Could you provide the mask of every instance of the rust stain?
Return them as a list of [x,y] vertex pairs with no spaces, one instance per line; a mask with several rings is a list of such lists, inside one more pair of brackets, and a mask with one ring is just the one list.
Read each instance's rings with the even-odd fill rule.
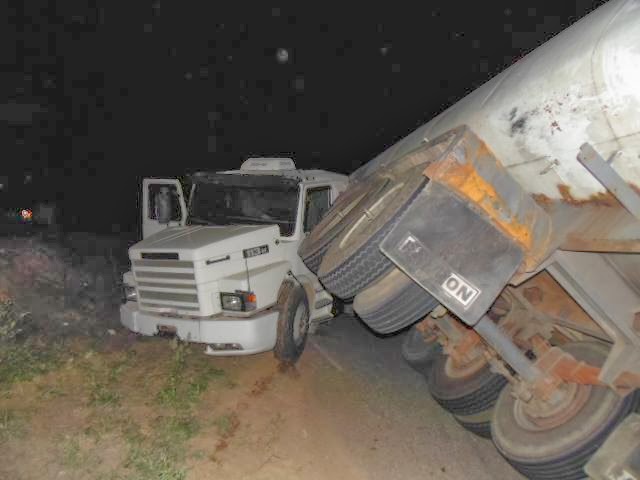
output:
[[[435,178],[433,174],[437,175],[440,181],[482,208],[485,212],[504,233],[528,250],[532,245],[532,234],[529,227],[521,223],[516,218],[504,219],[504,210],[501,211],[502,199],[493,186],[480,175],[471,163],[461,164],[454,161],[446,161],[446,168],[437,168],[437,174],[431,167],[427,168],[427,172],[431,178]],[[491,154],[483,143],[477,152],[481,156]],[[443,175],[438,175],[441,170]]]
[[548,211],[548,207],[554,206],[555,202],[555,201],[549,197],[544,194],[536,193],[538,194],[532,194],[532,197],[537,204],[547,211]]
[[564,202],[571,205],[580,206],[589,204],[594,205],[612,207],[616,207],[620,205],[616,198],[608,192],[600,192],[592,195],[586,199],[577,199],[572,195],[570,186],[563,184],[559,184],[557,187],[560,194]]
[[608,336],[601,328],[562,287],[547,271],[542,271],[517,287],[511,288],[515,293],[521,295],[532,304],[535,310],[551,318],[555,323],[601,339],[609,340]]
[[619,239],[583,237],[577,234],[569,234],[565,240],[559,247],[564,250],[590,252],[604,252],[609,253],[613,252],[624,253],[640,253],[640,240],[632,239]]

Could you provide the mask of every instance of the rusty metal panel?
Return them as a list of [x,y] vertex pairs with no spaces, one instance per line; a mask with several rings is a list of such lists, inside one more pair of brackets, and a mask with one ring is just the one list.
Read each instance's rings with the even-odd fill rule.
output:
[[617,152],[607,161],[601,157],[595,149],[590,145],[585,143],[581,147],[577,158],[591,173],[635,218],[640,220],[640,197],[637,192],[628,185],[612,167],[611,164],[617,155],[622,152]]
[[[437,161],[430,163],[424,173],[434,182],[440,183],[470,203],[500,231],[519,246],[525,253],[525,270],[532,270],[548,255],[550,242],[552,235],[551,220],[547,214],[513,178],[483,141],[467,127],[461,127],[452,131],[457,132],[456,139]],[[439,139],[435,139],[431,142],[436,144]],[[449,132],[443,136],[450,136]]]
[[634,286],[621,274],[616,265],[612,263],[608,256],[595,253],[571,252],[559,252],[554,253],[554,261],[546,268],[556,281],[565,289],[602,329],[613,342],[612,349],[601,371],[600,380],[621,393],[627,393],[640,382],[640,330],[637,329],[636,320],[640,306],[640,298]]

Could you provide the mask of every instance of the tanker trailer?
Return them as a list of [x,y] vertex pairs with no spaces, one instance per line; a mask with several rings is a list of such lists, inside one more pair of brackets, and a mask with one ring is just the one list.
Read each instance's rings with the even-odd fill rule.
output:
[[[378,246],[392,265],[440,303],[417,327],[425,338],[443,345],[429,372],[430,393],[466,427],[482,435],[491,435],[498,450],[518,471],[531,478],[583,478],[585,464],[627,415],[637,409],[640,383],[640,0],[613,0],[579,21],[421,127],[352,174],[354,184],[368,183],[399,163],[418,165],[427,180],[418,194],[390,221]],[[366,210],[367,221],[356,220],[332,243],[320,268],[320,275],[326,274],[325,261],[336,265],[342,252],[361,254],[360,244],[369,248],[366,226],[383,222]],[[393,290],[372,283],[355,292],[354,309],[366,311],[368,302],[379,302]]]

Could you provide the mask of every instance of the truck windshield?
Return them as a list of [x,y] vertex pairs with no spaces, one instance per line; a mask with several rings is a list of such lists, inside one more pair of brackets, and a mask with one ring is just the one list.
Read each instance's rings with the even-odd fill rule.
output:
[[237,224],[278,224],[282,236],[291,236],[294,232],[298,201],[298,189],[285,186],[274,186],[254,188],[249,186],[228,186],[217,184],[197,183],[190,204],[190,222],[194,224],[220,225]]

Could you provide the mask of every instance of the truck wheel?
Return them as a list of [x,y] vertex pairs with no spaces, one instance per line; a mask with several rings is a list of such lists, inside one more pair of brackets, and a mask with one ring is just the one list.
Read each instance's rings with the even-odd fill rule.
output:
[[482,438],[491,439],[491,420],[493,413],[493,409],[491,408],[474,415],[453,415],[454,419],[464,428],[468,431]]
[[391,270],[395,266],[379,249],[379,245],[396,224],[401,215],[421,191],[428,181],[422,174],[422,166],[408,172],[402,177],[391,184],[380,196],[358,209],[358,218],[335,239],[326,253],[318,272],[318,277],[328,290],[338,297],[345,299],[351,298]]
[[333,241],[352,220],[356,216],[356,212],[361,211],[358,207],[366,202],[368,197],[376,197],[380,191],[390,180],[386,178],[375,178],[348,186],[346,191],[340,194],[330,209],[302,243],[298,251],[299,255],[309,270],[316,274],[324,256]]
[[404,359],[414,370],[422,375],[427,379],[434,361],[442,352],[442,347],[437,341],[435,337],[425,338],[424,334],[413,325],[406,334],[401,347],[401,352]]
[[451,357],[441,354],[435,360],[428,379],[428,387],[433,398],[446,410],[453,414],[457,421],[464,427],[475,434],[485,437],[490,436],[491,420],[491,414],[498,397],[507,383],[506,378],[491,371],[489,363],[481,356],[466,365],[456,366]]
[[[570,396],[565,406],[557,407],[552,411],[542,409],[539,402],[526,404],[513,395],[511,387],[506,388],[499,397],[495,407],[492,424],[492,438],[499,452],[522,474],[531,479],[576,479],[586,477],[583,467],[592,455],[602,444],[615,427],[639,405],[638,391],[621,398],[608,387],[568,384],[566,394]],[[575,358],[600,367],[607,357],[608,346],[593,342],[577,342],[563,345],[562,348],[572,354]],[[533,411],[533,405],[539,406]]]
[[393,267],[390,272],[359,293],[354,300],[354,310],[367,325],[377,333],[386,334],[395,332],[421,319],[431,312],[439,303],[434,298],[400,270]]
[[279,302],[280,310],[277,327],[277,338],[274,353],[277,359],[283,362],[290,363],[294,363],[298,360],[304,349],[309,331],[309,305],[305,289],[288,281],[283,287],[279,297],[282,300]]

